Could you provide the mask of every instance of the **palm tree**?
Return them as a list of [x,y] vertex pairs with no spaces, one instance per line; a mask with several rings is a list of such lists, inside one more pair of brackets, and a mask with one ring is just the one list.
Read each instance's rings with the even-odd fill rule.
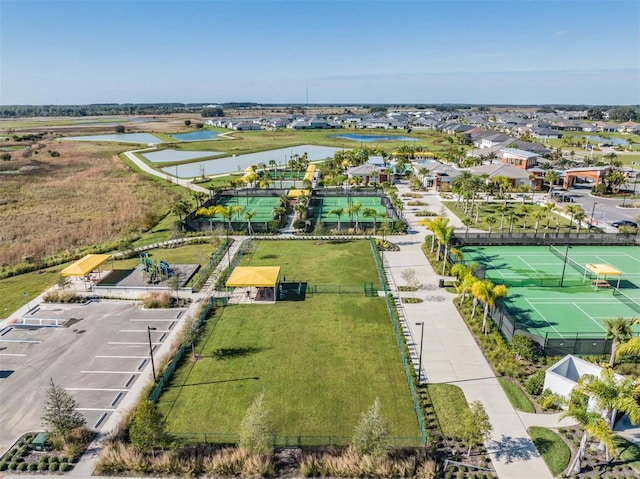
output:
[[341,217],[344,213],[344,208],[336,208],[331,210],[330,210],[327,215],[329,216],[336,215],[337,217],[337,223],[338,231],[342,230],[341,229]]
[[436,240],[438,240],[438,249],[436,257],[439,259],[440,251],[441,246],[436,232],[448,225],[449,219],[441,216],[439,216],[432,219],[425,219],[418,221],[418,225],[425,226],[428,230],[432,232],[432,241],[430,253],[432,254],[435,247]]
[[257,214],[254,210],[245,210],[244,213],[244,218],[247,222],[248,231],[251,237],[252,235],[253,237],[253,231],[251,222],[252,218]]
[[485,222],[489,227],[488,233],[491,234],[493,227],[497,222],[498,221],[497,217],[493,216],[489,216],[485,218]]
[[[463,276],[461,283],[456,287],[456,290],[460,296],[460,305],[461,307],[466,297],[466,293],[472,292],[474,285],[480,280],[470,272]],[[475,305],[477,302],[474,296],[474,311],[475,309]]]
[[259,182],[259,187],[262,189],[267,189],[272,182],[270,178],[266,176],[264,177],[262,177]]
[[544,214],[544,210],[542,209],[538,209],[533,215],[534,220],[535,218],[534,234],[537,235],[541,219],[543,218]]
[[553,191],[553,186],[560,180],[560,176],[558,172],[550,169],[550,170],[546,171],[544,178],[544,180],[549,186],[549,191],[551,195]]
[[605,319],[606,334],[605,339],[613,339],[611,353],[608,367],[613,368],[615,364],[617,350],[620,344],[628,341],[632,337],[633,333],[632,327],[640,322],[640,318],[625,318],[619,317],[615,319]]
[[238,206],[230,205],[225,206],[227,207],[219,206],[218,208],[218,212],[227,222],[228,226],[228,230],[233,231],[233,229],[231,221],[234,215],[238,214],[243,211],[242,207]]
[[378,213],[376,209],[372,208],[365,208],[363,211],[363,216],[366,218],[373,218],[373,231],[374,237],[376,234],[376,219],[378,215]]
[[577,222],[577,234],[581,233],[580,232],[581,227],[582,223],[582,220],[584,220],[586,216],[586,214],[582,208],[578,206],[577,207],[574,216],[574,218]]
[[523,215],[524,213],[524,219],[522,227],[522,229],[525,229],[528,215],[531,212],[532,208],[532,207],[528,205],[523,205],[520,207],[520,211]]
[[569,417],[574,419],[579,423],[583,430],[583,434],[580,442],[579,449],[573,462],[569,468],[568,474],[579,474],[581,470],[581,461],[585,455],[588,435],[591,435],[606,443],[612,448],[614,444],[614,436],[613,432],[608,426],[606,422],[598,412],[587,410],[588,397],[584,396],[584,401],[578,402],[572,399],[569,404],[569,408],[560,416],[560,419]]
[[[618,377],[611,368],[602,368],[601,377],[589,374],[582,375],[576,389],[594,400],[597,408],[609,429],[613,429],[616,411],[628,415],[632,424],[637,424],[640,419],[640,406],[637,401],[640,396],[640,384],[629,377]],[[606,441],[600,438],[601,446],[605,448],[606,460],[610,460],[608,450],[613,446]]]
[[473,223],[473,220],[469,217],[464,217],[461,221],[462,223],[465,227],[465,237],[468,236],[468,232],[470,227]]
[[549,229],[549,225],[551,217],[551,212],[554,208],[554,205],[551,203],[546,203],[542,208],[542,212],[543,210],[546,214],[546,220],[545,229]]
[[439,240],[444,246],[444,253],[442,271],[441,275],[445,274],[448,257],[448,252],[451,241],[453,237],[454,229],[455,229],[453,225],[450,225],[443,228],[439,229],[436,234]]
[[501,213],[500,230],[504,230],[504,220],[506,215],[510,210],[510,206],[505,203],[497,208],[500,213]]
[[209,220],[210,230],[213,231],[213,221],[215,216],[220,213],[220,206],[212,205],[208,207],[203,207],[199,208],[196,212],[196,216],[207,216]]
[[363,205],[359,202],[354,202],[346,209],[351,216],[352,213],[355,217],[355,231],[358,232],[359,226],[359,213],[362,206]]
[[494,306],[497,299],[501,297],[506,297],[507,293],[507,288],[503,285],[496,285],[487,279],[482,281],[478,281],[473,287],[472,291],[474,295],[479,300],[484,303],[484,310],[482,328],[483,333],[486,334],[487,330],[487,321],[489,308]]
[[184,199],[180,199],[174,203],[172,208],[172,212],[178,216],[181,226],[183,222],[183,216],[185,216],[189,213],[190,207],[189,202]]

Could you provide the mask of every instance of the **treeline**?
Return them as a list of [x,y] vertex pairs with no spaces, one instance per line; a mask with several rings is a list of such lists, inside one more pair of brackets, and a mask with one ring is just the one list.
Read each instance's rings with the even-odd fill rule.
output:
[[174,103],[159,103],[155,104],[101,104],[79,105],[8,105],[0,106],[0,118],[50,117],[73,117],[126,115],[130,116],[145,115],[163,115],[177,113],[186,113],[201,114],[201,116],[213,116],[206,114],[212,111],[219,116],[223,116],[223,108],[234,108],[234,106],[205,104],[201,103],[194,104]]

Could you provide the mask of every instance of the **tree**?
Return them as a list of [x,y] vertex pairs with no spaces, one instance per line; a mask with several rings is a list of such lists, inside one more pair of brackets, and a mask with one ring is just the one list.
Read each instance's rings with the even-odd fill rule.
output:
[[212,205],[213,206],[199,208],[196,212],[196,216],[207,216],[209,220],[210,230],[213,231],[213,221],[216,215],[220,213],[220,206]]
[[247,222],[247,226],[250,236],[253,236],[253,232],[251,220],[256,215],[256,211],[252,210],[245,210],[244,213],[244,218]]
[[198,322],[197,318],[191,317],[186,320],[182,330],[182,345],[186,346],[190,346],[192,351],[192,357],[195,358],[195,344],[198,340],[200,336],[202,331]]
[[57,286],[64,291],[67,287],[71,285],[71,281],[69,277],[61,274],[58,277],[57,282]]
[[467,457],[470,457],[472,447],[479,445],[483,441],[489,439],[493,429],[488,416],[484,407],[480,401],[476,400],[469,403],[469,409],[465,411],[463,419],[463,437],[468,447],[468,452]]
[[496,300],[500,297],[506,297],[507,293],[507,288],[503,285],[496,285],[489,280],[484,280],[476,282],[473,286],[472,291],[475,298],[484,303],[484,310],[482,328],[483,333],[487,334],[487,321],[489,308],[494,306]]
[[485,223],[489,226],[489,230],[488,233],[491,234],[493,228],[497,222],[498,220],[496,216],[489,216],[485,218]]
[[122,125],[117,125],[115,128],[116,133],[119,134],[125,133],[125,127]]
[[613,339],[612,343],[611,354],[608,367],[613,368],[615,364],[616,356],[619,345],[627,341],[632,337],[633,333],[632,327],[640,322],[640,318],[632,318],[630,319],[619,317],[615,319],[605,319],[606,334],[605,339]]
[[178,216],[181,225],[184,227],[183,222],[183,216],[186,216],[189,212],[191,208],[189,202],[183,199],[179,199],[173,204],[172,208],[172,212]]
[[365,208],[363,211],[363,216],[366,218],[373,218],[373,231],[374,237],[376,234],[376,221],[378,214],[377,210],[373,208]]
[[527,218],[532,209],[532,207],[528,205],[523,205],[520,207],[520,211],[524,216],[524,218],[522,228],[525,229],[526,227]]
[[183,274],[179,272],[176,272],[167,279],[167,283],[171,289],[175,291],[176,295],[176,300],[180,301],[179,300],[179,291],[182,286],[183,280]]
[[5,161],[10,161],[12,157],[10,153],[4,152],[1,154],[0,155],[0,160]]
[[129,429],[129,434],[131,443],[135,449],[141,452],[151,451],[153,455],[155,447],[163,447],[167,439],[164,427],[164,418],[153,401],[146,399],[141,402],[136,409],[132,423]]
[[581,461],[584,457],[586,451],[587,439],[589,434],[613,446],[613,433],[601,415],[595,411],[590,411],[587,409],[588,397],[579,391],[576,387],[572,393],[568,408],[560,417],[561,419],[568,417],[575,419],[583,429],[583,435],[580,442],[579,449],[573,462],[569,468],[568,473],[579,474],[581,470]]
[[359,228],[359,213],[362,206],[363,205],[359,202],[354,202],[346,209],[351,216],[352,213],[355,217],[355,231],[357,234],[357,232]]
[[240,425],[239,437],[239,446],[249,452],[261,454],[268,454],[271,450],[273,439],[273,432],[269,417],[269,412],[264,403],[264,393],[260,393],[247,410],[243,419]]
[[446,267],[448,259],[448,253],[449,247],[453,238],[455,226],[451,225],[450,226],[446,226],[440,229],[435,233],[440,243],[444,245],[444,253],[442,271],[441,275],[444,275],[446,271]]
[[341,229],[341,217],[344,213],[344,208],[337,208],[333,209],[328,212],[328,216],[332,216],[333,215],[337,216],[337,223],[338,231],[342,230]]
[[390,430],[388,422],[384,415],[382,414],[380,401],[376,398],[371,408],[367,412],[363,414],[360,421],[355,428],[351,444],[351,448],[359,454],[369,454],[374,457],[379,457],[384,455],[390,449],[389,434]]
[[74,398],[64,389],[55,385],[52,378],[44,405],[42,420],[44,426],[50,432],[60,436],[65,440],[70,432],[77,428],[84,426],[87,421],[77,409],[78,405]]
[[544,178],[544,180],[549,186],[549,192],[552,193],[554,185],[560,180],[560,176],[558,172],[550,169],[550,170],[546,171]]
[[191,120],[188,119],[184,121],[185,126],[190,126],[191,124]]

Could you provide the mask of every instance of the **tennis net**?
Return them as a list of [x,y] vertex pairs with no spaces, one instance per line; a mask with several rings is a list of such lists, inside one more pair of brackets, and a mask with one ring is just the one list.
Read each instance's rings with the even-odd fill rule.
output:
[[582,265],[568,257],[568,255],[564,252],[559,250],[552,245],[549,246],[549,251],[553,254],[559,258],[564,262],[566,257],[567,264],[577,271],[583,274],[587,277],[591,278],[592,272]]
[[620,301],[635,311],[640,313],[640,302],[630,297],[618,289],[614,287],[613,290],[613,295]]

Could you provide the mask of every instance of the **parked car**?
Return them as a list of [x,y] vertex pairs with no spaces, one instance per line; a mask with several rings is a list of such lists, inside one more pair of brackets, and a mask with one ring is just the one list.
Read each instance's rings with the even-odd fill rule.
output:
[[611,224],[612,226],[617,228],[624,227],[637,228],[638,224],[632,221],[628,220],[620,220],[612,223]]

